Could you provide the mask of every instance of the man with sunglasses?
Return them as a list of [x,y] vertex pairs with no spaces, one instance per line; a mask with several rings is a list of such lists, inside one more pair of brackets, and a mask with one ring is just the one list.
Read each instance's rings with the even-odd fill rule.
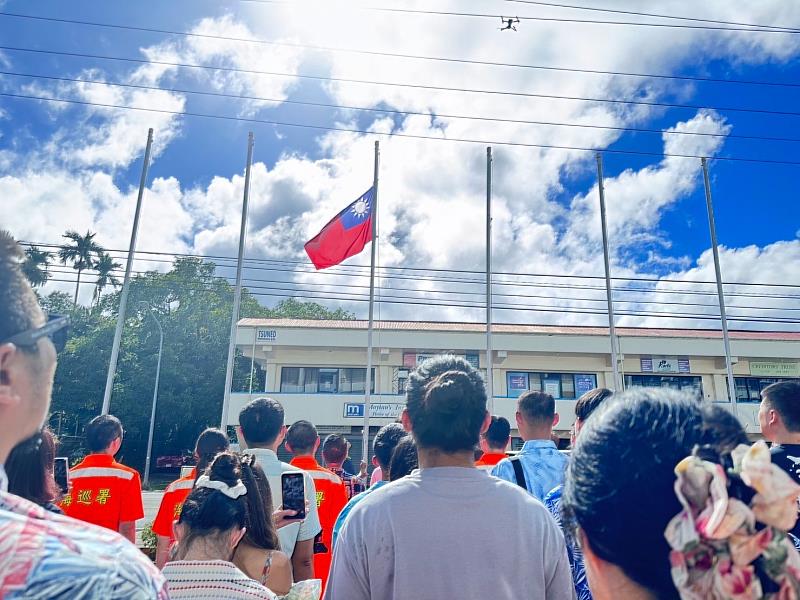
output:
[[39,434],[48,414],[56,363],[57,346],[63,347],[69,319],[65,317],[45,319],[36,297],[21,268],[24,258],[22,251],[7,232],[0,231],[0,540],[0,598],[82,598],[92,600],[109,598],[168,599],[164,578],[136,547],[116,533],[49,512],[34,504],[7,492],[7,479],[2,466],[14,446]]

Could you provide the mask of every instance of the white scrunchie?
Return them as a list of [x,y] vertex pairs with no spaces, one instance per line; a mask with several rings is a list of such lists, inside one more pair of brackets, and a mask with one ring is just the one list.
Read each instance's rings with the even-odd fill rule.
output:
[[195,487],[200,488],[208,488],[220,491],[221,493],[234,500],[247,493],[247,489],[240,478],[234,486],[230,486],[222,481],[212,480],[206,475],[201,475],[196,482]]

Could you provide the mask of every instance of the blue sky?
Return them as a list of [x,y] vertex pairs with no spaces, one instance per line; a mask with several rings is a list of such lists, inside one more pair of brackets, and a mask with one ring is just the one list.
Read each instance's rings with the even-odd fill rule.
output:
[[[235,255],[247,131],[253,129],[257,137],[248,257],[304,261],[301,243],[370,184],[373,136],[229,121],[54,105],[30,100],[0,98],[0,190],[9,208],[2,221],[21,239],[57,244],[64,229],[93,230],[108,248],[126,248],[147,126],[156,128],[156,154],[151,169],[141,250]],[[3,11],[58,18],[397,53],[632,72],[797,83],[800,79],[800,35],[610,26],[523,21],[517,33],[499,32],[491,19],[385,13],[305,0],[290,4],[194,1],[122,3],[6,0]],[[0,16],[2,46],[202,64],[306,75],[593,97],[640,97],[656,102],[800,112],[800,87],[760,86],[553,72],[398,59],[112,29]],[[604,124],[616,126],[800,138],[800,116],[602,104],[336,83],[293,77],[265,77],[229,72],[160,68],[135,63],[0,50],[3,71],[295,100],[423,112]],[[633,133],[396,116],[224,98],[76,84],[1,75],[1,91],[310,124],[438,136],[580,146],[661,153],[669,143],[674,153],[800,161],[800,143]],[[382,138],[381,261],[386,266],[479,269],[483,268],[483,145]],[[597,226],[594,160],[592,154],[495,146],[496,256],[497,271],[602,276]],[[604,161],[615,274],[707,281],[713,274],[699,161],[606,153]],[[796,208],[799,166],[711,160],[712,184],[726,280],[800,285],[800,209]],[[647,3],[653,12],[800,27],[800,7],[777,0],[731,6],[724,2],[666,1]],[[384,2],[384,6],[501,13],[510,9],[506,2]],[[313,285],[331,292],[348,288],[351,279],[292,271],[271,275],[290,285]],[[521,15],[612,19],[602,14],[515,6]],[[474,319],[480,312],[455,307],[429,310],[424,318]],[[418,307],[385,307],[391,317],[419,318]],[[533,314],[505,311],[506,320],[530,320]],[[435,294],[449,284],[432,281],[421,285]],[[608,0],[603,6],[631,9],[631,2]],[[632,318],[631,324],[667,323]],[[69,288],[68,282],[55,282],[51,289]]]

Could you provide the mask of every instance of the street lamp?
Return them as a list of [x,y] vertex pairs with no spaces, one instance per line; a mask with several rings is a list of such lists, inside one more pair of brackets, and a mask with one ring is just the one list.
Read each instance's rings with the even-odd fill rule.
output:
[[147,487],[149,482],[152,448],[158,394],[158,390],[163,344],[163,330],[150,305],[146,302],[141,301],[138,306],[147,309],[157,326],[160,334],[157,366],[154,387],[151,413],[148,438],[144,479],[143,486]]

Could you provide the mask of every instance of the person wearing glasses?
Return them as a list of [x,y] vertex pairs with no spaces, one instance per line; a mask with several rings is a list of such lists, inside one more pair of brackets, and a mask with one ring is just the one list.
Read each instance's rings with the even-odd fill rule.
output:
[[0,533],[0,598],[80,598],[90,600],[113,598],[166,600],[168,596],[165,580],[152,563],[134,546],[117,533],[50,512],[32,502],[7,492],[8,482],[3,468],[13,447],[41,432],[49,411],[57,351],[64,346],[69,318],[63,317],[45,319],[32,288],[22,272],[24,253],[7,232],[0,231]]
[[70,490],[61,502],[60,507],[68,516],[116,531],[135,544],[135,525],[137,520],[144,517],[141,483],[139,472],[118,462],[114,458],[121,448],[123,437],[123,428],[119,419],[111,415],[101,415],[93,419],[85,428],[86,443],[91,453],[70,470]]

